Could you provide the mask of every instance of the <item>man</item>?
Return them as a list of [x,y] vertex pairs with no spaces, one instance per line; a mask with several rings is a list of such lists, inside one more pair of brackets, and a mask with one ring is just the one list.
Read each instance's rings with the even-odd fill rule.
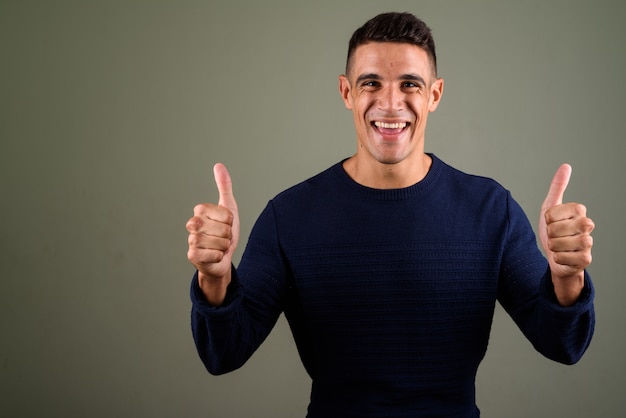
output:
[[282,311],[286,315],[304,365],[313,381],[308,417],[478,417],[474,384],[477,367],[485,354],[496,300],[505,308],[539,352],[556,361],[568,364],[578,361],[590,343],[594,328],[593,287],[585,268],[591,261],[591,232],[594,226],[581,204],[561,202],[572,169],[567,164],[558,169],[543,205],[539,231],[547,259],[540,253],[529,221],[508,192],[493,180],[461,173],[424,151],[424,135],[428,114],[436,109],[442,97],[444,82],[437,75],[435,47],[429,28],[412,14],[389,13],[377,16],[356,31],[350,41],[345,75],[339,77],[339,90],[347,108],[352,111],[357,135],[357,153],[310,179],[283,192],[270,201],[253,228],[239,268],[232,267],[232,255],[239,241],[239,218],[230,178],[225,166],[216,164],[214,173],[220,196],[218,204],[197,205],[187,224],[189,235],[188,258],[198,270],[192,282],[192,329],[199,354],[210,373],[221,374],[241,367],[267,336]]

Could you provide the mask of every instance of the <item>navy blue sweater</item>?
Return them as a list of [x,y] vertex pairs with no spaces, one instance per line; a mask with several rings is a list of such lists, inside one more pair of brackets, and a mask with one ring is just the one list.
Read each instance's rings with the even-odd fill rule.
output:
[[559,307],[552,287],[548,264],[536,245],[536,239],[526,216],[507,191],[491,179],[463,174],[434,157],[428,176],[412,187],[389,190],[372,189],[357,184],[345,173],[340,162],[314,177],[279,194],[266,207],[254,227],[238,269],[233,268],[233,278],[223,307],[209,307],[194,277],[192,285],[192,327],[198,353],[211,374],[226,373],[242,366],[267,336],[283,311],[292,330],[302,361],[313,382],[308,417],[479,417],[475,401],[475,375],[486,351],[496,300],[503,306],[537,350],[550,359],[567,364],[577,362],[589,344],[594,329],[593,286],[587,274],[584,292],[574,307]]

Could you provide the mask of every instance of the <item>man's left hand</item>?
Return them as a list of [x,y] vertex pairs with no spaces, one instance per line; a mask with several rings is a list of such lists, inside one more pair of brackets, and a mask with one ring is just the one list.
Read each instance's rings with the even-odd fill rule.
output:
[[578,203],[563,203],[563,196],[569,182],[572,170],[571,165],[564,164],[559,167],[552,180],[548,194],[542,205],[538,231],[541,242],[549,263],[556,295],[560,305],[569,306],[576,302],[584,286],[584,270],[592,261],[591,249],[593,244],[591,233],[595,226],[593,221],[586,216],[586,207]]

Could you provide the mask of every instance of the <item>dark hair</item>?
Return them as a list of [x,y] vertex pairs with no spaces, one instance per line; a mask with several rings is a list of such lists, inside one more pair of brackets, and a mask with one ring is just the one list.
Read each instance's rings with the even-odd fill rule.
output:
[[437,73],[437,65],[434,40],[432,36],[431,29],[421,20],[412,14],[408,13],[384,13],[376,16],[368,21],[354,32],[350,40],[346,64],[346,75],[349,75],[352,57],[358,46],[372,42],[396,42],[413,44],[423,49],[431,59],[435,76]]

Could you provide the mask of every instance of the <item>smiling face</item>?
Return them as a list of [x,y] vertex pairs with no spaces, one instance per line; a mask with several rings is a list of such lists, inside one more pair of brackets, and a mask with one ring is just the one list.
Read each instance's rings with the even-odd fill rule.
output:
[[443,91],[443,79],[437,78],[427,53],[420,47],[407,43],[383,42],[371,42],[359,46],[355,51],[350,65],[349,74],[340,76],[339,88],[346,107],[352,111],[357,135],[358,145],[357,153],[355,157],[361,167],[374,167],[378,165],[404,165],[421,164],[424,160],[424,136],[428,114],[437,108]]

